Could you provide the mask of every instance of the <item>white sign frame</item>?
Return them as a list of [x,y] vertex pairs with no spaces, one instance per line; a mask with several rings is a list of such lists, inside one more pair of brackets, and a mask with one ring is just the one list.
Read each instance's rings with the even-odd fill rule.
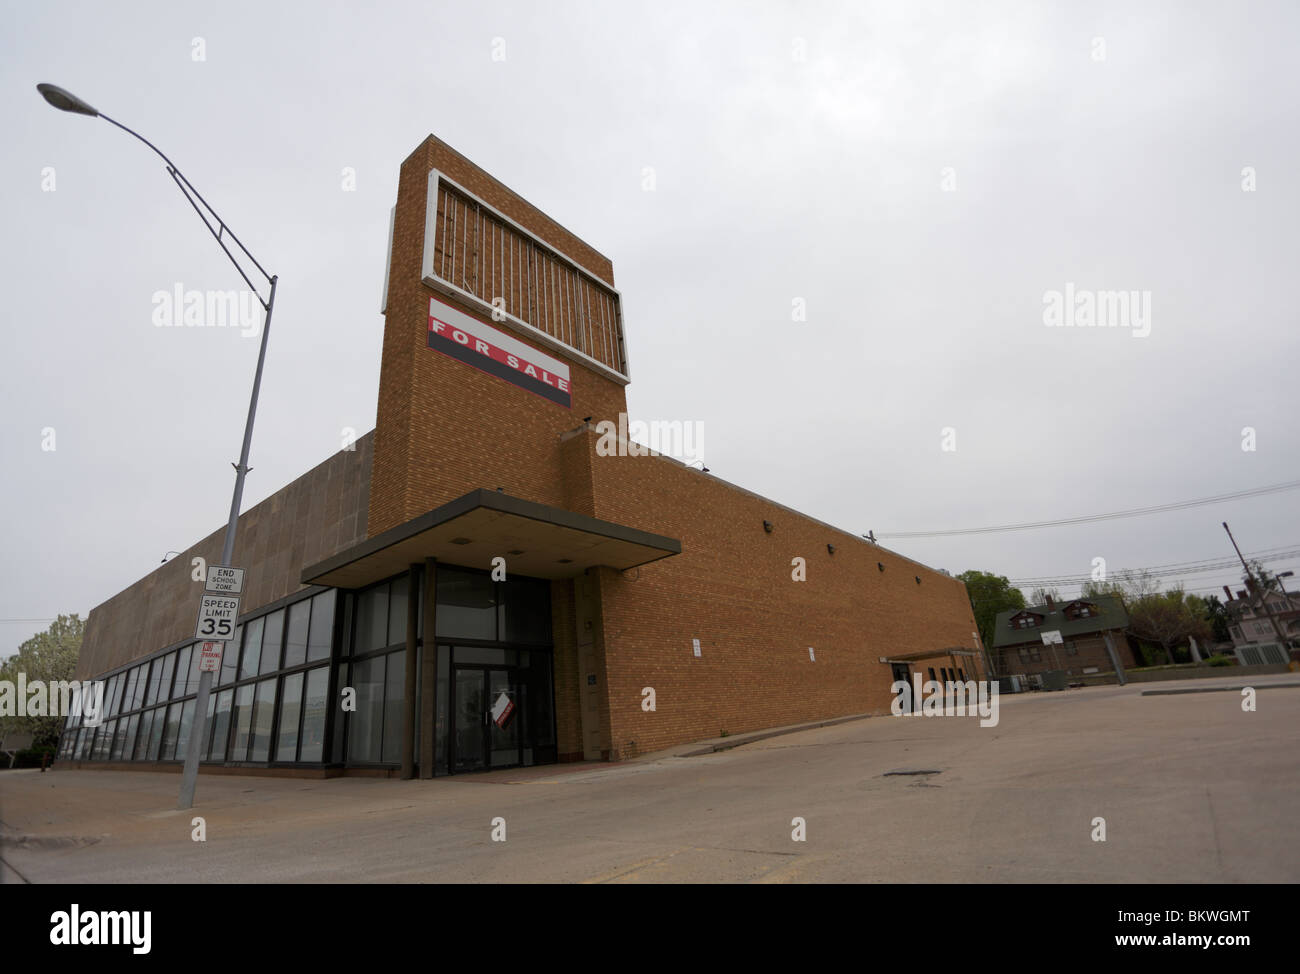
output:
[[[242,594],[245,573],[244,569],[225,566],[213,565],[207,567],[207,575],[205,583],[205,590],[210,593],[235,596]],[[221,575],[217,573],[232,573],[225,575]]]
[[[194,638],[207,642],[227,642],[233,639],[239,613],[240,597],[206,593],[202,596]],[[213,632],[204,632],[204,622],[213,622]],[[224,633],[220,623],[229,621],[229,631]]]

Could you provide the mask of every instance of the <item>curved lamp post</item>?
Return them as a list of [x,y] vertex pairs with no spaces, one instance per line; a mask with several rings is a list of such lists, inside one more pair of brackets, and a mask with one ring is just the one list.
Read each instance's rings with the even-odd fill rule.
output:
[[[263,306],[265,314],[258,357],[239,462],[235,464],[236,478],[221,560],[222,567],[231,565],[245,478],[247,471],[251,440],[278,278],[269,274],[232,232],[165,154],[142,136],[101,112],[75,95],[55,85],[44,83],[37,85],[37,90],[51,106],[62,111],[101,118],[143,142],[165,162],[169,174]],[[179,799],[178,808],[187,809],[192,807],[201,752],[200,742],[204,736],[207,706],[213,680],[212,671],[204,671],[201,675]],[[231,240],[270,286],[265,300],[226,243],[226,237]]]

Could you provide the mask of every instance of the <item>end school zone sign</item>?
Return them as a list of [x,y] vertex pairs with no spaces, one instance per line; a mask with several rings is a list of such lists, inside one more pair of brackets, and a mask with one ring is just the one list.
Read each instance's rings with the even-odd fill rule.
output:
[[568,365],[431,296],[428,323],[428,347],[566,408],[571,408],[570,371]]

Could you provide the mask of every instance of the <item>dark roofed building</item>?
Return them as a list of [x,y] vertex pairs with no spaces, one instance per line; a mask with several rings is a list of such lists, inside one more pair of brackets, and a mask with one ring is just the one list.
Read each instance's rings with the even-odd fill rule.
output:
[[[1056,603],[1051,599],[1045,604],[1010,610],[998,614],[991,653],[994,670],[1001,675],[1027,675],[1062,669],[1069,677],[1114,670],[1104,640],[1108,632],[1122,667],[1136,666],[1134,652],[1126,632],[1130,619],[1122,600],[1115,596],[1099,595]],[[1044,644],[1043,634],[1060,633],[1060,644]]]

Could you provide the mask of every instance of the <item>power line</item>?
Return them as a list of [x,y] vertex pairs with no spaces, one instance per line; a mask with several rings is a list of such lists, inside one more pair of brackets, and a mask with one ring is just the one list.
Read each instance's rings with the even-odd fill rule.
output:
[[1243,490],[1210,497],[1113,512],[1059,519],[975,528],[953,529],[935,531],[882,533],[876,536],[882,539],[927,538],[1017,531],[1140,516],[1208,505],[1236,499],[1266,495],[1300,488],[1300,480],[1280,484]]
[[[1229,569],[1239,570],[1239,564],[1234,556],[1215,559],[1207,559],[1140,568],[1129,568],[1108,572],[1109,575],[1133,574],[1148,574],[1154,576],[1174,576],[1198,574]],[[1076,581],[1093,581],[1091,574],[1080,574],[1034,577],[1020,577],[1009,579],[1015,585],[1034,585],[1066,584]],[[1247,554],[1253,561],[1270,562],[1282,561],[1300,557],[1300,545],[1289,548],[1277,549]]]

